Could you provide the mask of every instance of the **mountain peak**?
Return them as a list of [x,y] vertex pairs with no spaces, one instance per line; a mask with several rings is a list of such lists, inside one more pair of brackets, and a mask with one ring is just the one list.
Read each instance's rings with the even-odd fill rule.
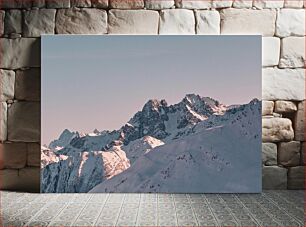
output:
[[69,129],[65,129],[61,134],[59,138],[63,138],[67,136],[71,136],[69,135],[73,134]]
[[100,133],[99,130],[95,129],[94,128],[93,133],[98,134]]
[[257,98],[255,98],[251,100],[250,103],[251,104],[255,104],[261,101]]
[[201,102],[201,96],[194,94],[188,94],[184,97],[183,102],[186,102],[190,104],[193,104]]
[[201,96],[197,94],[191,93],[187,94],[186,93],[185,98],[195,99],[198,98],[201,98]]
[[143,110],[158,110],[159,107],[163,106],[163,107],[167,106],[167,104],[166,100],[163,100],[165,99],[158,101],[160,100],[154,99],[150,99],[150,101],[149,99],[145,105],[144,104]]
[[61,133],[61,134],[58,139],[54,140],[50,143],[48,147],[51,149],[54,149],[58,147],[63,147],[70,143],[71,140],[76,137],[79,137],[79,133],[77,132],[71,132],[70,130],[66,129]]

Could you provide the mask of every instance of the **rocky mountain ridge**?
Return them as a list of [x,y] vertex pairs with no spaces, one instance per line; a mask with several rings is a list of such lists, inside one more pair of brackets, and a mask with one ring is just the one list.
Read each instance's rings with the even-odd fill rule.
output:
[[[92,188],[83,185],[94,175],[95,177],[91,181],[90,187],[92,187],[109,180],[115,176],[128,170],[140,158],[154,150],[160,146],[164,146],[173,141],[178,140],[197,132],[201,128],[207,128],[222,124],[226,121],[234,120],[233,116],[238,112],[242,114],[246,106],[252,106],[256,101],[250,103],[245,105],[228,108],[214,99],[192,94],[185,96],[181,102],[169,106],[165,100],[150,100],[143,106],[142,110],[137,112],[127,123],[118,130],[110,131],[99,131],[95,129],[93,133],[85,134],[64,130],[59,139],[51,142],[48,148],[44,150],[42,157],[43,168],[42,181],[42,192],[86,192]],[[92,170],[82,166],[87,166],[87,163],[94,163]],[[66,175],[68,178],[59,177],[59,175]],[[45,156],[46,152],[51,158]],[[197,128],[199,124],[201,127]]]
[[59,149],[69,145],[75,148],[83,148],[87,150],[104,150],[115,140],[120,140],[126,145],[130,142],[145,136],[151,136],[160,140],[168,140],[174,138],[179,132],[187,127],[191,127],[196,124],[214,115],[223,115],[227,109],[226,106],[211,98],[207,97],[203,97],[193,94],[188,94],[179,103],[169,106],[165,100],[161,100],[151,99],[143,106],[142,110],[137,112],[127,123],[118,130],[108,131],[102,131],[100,132],[96,129],[91,133],[86,134],[77,132],[72,132],[67,129],[64,130],[58,139],[51,142],[49,146],[50,149]]
[[89,192],[157,192],[170,193],[172,192],[183,193],[242,192],[250,192],[257,193],[261,191],[261,175],[260,171],[261,165],[261,134],[261,103],[257,100],[253,100],[249,104],[240,106],[236,109],[232,109],[221,116],[217,116],[197,124],[187,133],[178,139],[170,141],[164,145],[159,146],[140,156],[129,169],[98,185]]

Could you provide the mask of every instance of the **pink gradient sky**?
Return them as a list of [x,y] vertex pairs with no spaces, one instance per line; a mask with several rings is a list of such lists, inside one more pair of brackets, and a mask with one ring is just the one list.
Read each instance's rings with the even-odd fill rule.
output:
[[225,104],[239,104],[246,103],[255,97],[261,99],[261,36],[84,36],[74,35],[72,36],[43,36],[42,41],[42,143],[47,144],[58,136],[66,127],[72,131],[91,132],[96,128],[100,130],[111,130],[120,128],[151,98],[166,99],[169,105],[181,101],[186,94],[193,93],[214,98]]

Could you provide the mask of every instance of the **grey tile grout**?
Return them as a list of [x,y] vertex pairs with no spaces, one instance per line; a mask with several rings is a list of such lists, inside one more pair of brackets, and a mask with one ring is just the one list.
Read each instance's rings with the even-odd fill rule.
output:
[[135,226],[136,226],[139,212],[140,208],[141,196],[139,196],[139,199],[137,211],[135,221]]
[[270,201],[276,206],[289,216],[299,223],[302,224],[304,223],[300,223],[300,221],[294,216],[293,216],[285,210],[280,206],[279,207],[277,203],[275,203],[275,202],[271,197],[264,195],[262,196],[264,197],[268,200]]
[[119,209],[117,218],[116,219],[115,225],[116,227],[120,216],[123,205],[126,197],[126,195],[125,193],[122,199],[121,204]]
[[217,226],[220,226],[219,220],[216,218],[215,214],[212,210],[209,203],[208,202],[207,198],[206,198],[205,194],[202,195],[205,197],[203,197],[206,202],[208,206],[208,208],[212,214],[216,222]]
[[[29,223],[33,222],[31,221],[36,219],[34,218],[38,216],[41,214],[45,207],[46,207],[51,203],[46,202],[45,205],[43,205],[39,211],[34,214],[36,215],[34,215],[26,222],[24,226],[28,226],[29,224]],[[58,196],[59,195],[55,196],[58,197]]]
[[80,210],[77,214],[76,216],[71,223],[71,226],[73,226],[73,225],[76,221],[80,215],[87,205],[87,203],[91,197],[89,197],[82,208]]
[[178,222],[177,211],[175,200],[172,194],[173,202],[175,210],[176,224],[176,226],[178,226]]
[[197,226],[199,226],[199,222],[197,216],[194,211],[193,207],[190,200],[190,195],[187,195],[188,201],[190,205],[192,212],[197,224]]
[[236,215],[234,215],[234,214],[227,204],[224,200],[220,195],[216,195],[220,198],[218,199],[221,199],[224,204],[229,212],[230,212],[231,215],[235,221],[237,225],[238,227],[240,223],[239,222],[236,217]]
[[107,196],[104,202],[99,214],[96,219],[95,224],[94,222],[93,226],[97,226],[97,223],[99,219],[102,214],[102,212],[109,198],[110,194],[107,194]]
[[[254,200],[253,204],[255,204],[259,207],[264,211],[265,211],[265,212],[271,219],[272,220],[276,222],[280,227],[282,225],[277,221],[276,221],[274,217],[273,218],[269,212],[267,212],[267,210],[263,207],[262,207],[260,203],[259,203],[255,200],[252,198],[253,202]],[[258,219],[256,218],[255,217],[256,222],[261,226],[262,225],[258,223]],[[245,206],[243,202],[238,198],[241,203]],[[246,207],[248,211],[249,210],[250,212],[251,215],[252,213],[252,212]]]
[[[26,194],[14,197],[14,194],[6,195],[6,203],[11,201],[13,205],[8,211],[7,216],[15,214],[14,208],[19,205],[25,206],[26,215],[22,215],[22,211],[15,215],[16,217],[28,220],[7,219],[5,223],[14,226],[14,223],[22,223],[23,226],[30,224],[39,224],[39,221],[45,222],[49,227],[53,222],[61,226],[61,218],[56,219],[71,204],[76,204],[79,210],[76,212],[71,213],[71,219],[67,219],[69,225],[73,225],[84,212],[85,209],[89,208],[90,204],[94,204],[97,210],[92,217],[89,211],[85,214],[91,217],[89,225],[97,225],[99,218],[103,216],[106,204],[116,203],[117,216],[114,216],[114,225],[118,226],[123,210],[125,204],[134,203],[138,210],[133,213],[134,224],[153,222],[152,224],[160,226],[161,217],[159,211],[159,206],[163,204],[171,204],[172,209],[170,213],[171,218],[165,218],[166,223],[169,220],[177,222],[172,226],[178,226],[179,220],[184,222],[184,218],[179,219],[178,213],[178,204],[187,204],[180,209],[181,213],[186,208],[191,216],[186,217],[186,220],[192,221],[196,225],[200,225],[200,220],[197,215],[197,206],[201,210],[201,204],[206,204],[205,207],[211,214],[216,226],[220,226],[222,222],[227,220],[234,224],[239,226],[244,219],[240,218],[239,214],[235,209],[241,209],[245,212],[240,212],[241,214],[250,216],[249,222],[253,221],[255,225],[262,226],[271,221],[272,226],[281,224],[285,226],[299,225],[303,226],[303,220],[299,218],[300,214],[294,216],[294,211],[299,212],[298,208],[290,212],[290,207],[303,195],[302,192],[270,191],[266,193],[264,192],[258,197],[251,194],[242,195],[234,194],[228,199],[220,194],[216,194],[213,196],[206,196],[206,194],[200,194],[201,199],[198,203],[193,199],[192,194],[177,195],[169,194],[164,197],[160,194],[141,194],[137,197],[137,201],[129,199],[128,194],[115,195],[112,197],[108,194],[98,202],[92,199],[94,195],[83,195],[77,194],[67,197],[63,194],[59,194],[55,196],[47,197],[38,195]],[[140,215],[141,210],[146,207],[146,204],[151,204],[152,209],[146,209],[146,211],[154,212],[155,219],[151,219],[146,222],[145,216]],[[46,213],[48,217],[48,222],[43,220],[44,215],[41,215],[50,208],[55,205],[57,210],[51,216]],[[217,215],[219,210],[218,204],[227,211],[228,219]],[[251,214],[258,208],[258,215]],[[280,215],[284,214],[283,218],[276,216],[278,211]],[[213,203],[214,199],[218,202],[215,206]],[[192,202],[195,202],[199,205],[193,206]],[[205,225],[204,218],[201,223]],[[303,206],[299,202],[298,207]],[[32,208],[34,212],[28,212]],[[79,197],[82,201],[77,201]],[[66,215],[70,215],[69,211]],[[233,206],[230,205],[233,201]],[[288,201],[288,206],[285,205]],[[263,217],[261,221],[261,214]],[[128,221],[131,225],[132,222]],[[207,219],[208,222],[212,222]]]
[[248,208],[249,207],[246,207],[244,203],[238,198],[236,194],[234,196],[237,201],[243,206],[245,210],[247,210],[249,214],[257,224],[258,226],[262,226],[261,225],[258,221],[256,217],[254,217],[252,213]]
[[156,200],[157,198],[156,204],[156,208],[155,206],[156,212],[156,225],[159,226],[159,214],[158,210],[159,204],[159,194],[156,194]]
[[60,209],[58,213],[57,212],[57,216],[56,214],[52,219],[54,219],[49,222],[51,223],[48,223],[48,226],[50,226],[50,225],[53,221],[53,220],[57,218],[55,217],[57,217],[61,214],[63,210],[69,206],[72,202],[73,201],[69,200],[62,209]]
[[48,224],[49,227],[50,225],[54,219],[59,216],[64,209],[67,208],[70,203],[71,202],[67,202],[65,205],[64,207],[63,205],[63,208],[59,210],[59,212],[52,218],[53,220],[51,220]]
[[280,226],[282,226],[282,223],[281,223],[272,216],[265,207],[261,206],[261,204],[260,204],[255,201],[255,203],[259,205],[263,211],[264,210],[267,214],[269,217],[270,215],[270,218],[274,221]]

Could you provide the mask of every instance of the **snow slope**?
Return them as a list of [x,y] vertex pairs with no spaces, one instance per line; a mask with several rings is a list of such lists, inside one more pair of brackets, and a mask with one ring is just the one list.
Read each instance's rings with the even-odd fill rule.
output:
[[50,164],[59,162],[61,160],[65,160],[69,157],[64,155],[59,155],[55,153],[55,152],[50,149],[46,147],[42,146],[41,149],[41,168],[45,168],[44,167]]
[[66,192],[87,192],[96,185],[102,182],[104,174],[103,167],[103,160],[101,152],[84,152],[69,156],[66,160],[62,160],[58,162],[47,165],[46,167],[42,169],[41,178],[41,192],[57,192],[61,193]]
[[164,100],[159,101],[154,99],[148,101],[144,106],[142,110],[138,112],[129,120],[127,128],[129,128],[128,133],[125,133],[124,126],[122,129],[124,133],[125,143],[128,143],[129,141],[141,138],[145,136],[151,136],[160,140],[168,141],[178,136],[178,134],[186,128],[191,127],[213,115],[222,115],[226,110],[226,106],[211,98],[207,97],[203,97],[193,94],[187,94],[182,100],[182,101],[176,104],[168,106],[167,102]]
[[159,146],[164,145],[164,141],[163,143],[162,141],[150,136],[146,136],[144,137],[131,142],[127,145],[122,147],[122,150],[124,150],[131,164],[132,164],[142,155],[147,153],[154,148]]
[[105,179],[109,179],[118,174],[124,171],[130,167],[130,162],[128,158],[127,159],[126,154],[121,148],[121,146],[113,146],[110,150],[102,152],[103,159],[104,173],[104,177]]
[[41,182],[41,192],[57,192],[61,193],[66,192],[87,192],[95,186],[103,181],[103,180],[108,179],[120,173],[130,167],[130,163],[126,156],[125,152],[120,149],[120,147],[114,147],[110,150],[106,151],[92,151],[90,152],[86,151],[74,153],[70,153],[69,156],[60,155],[54,162],[51,162],[42,169]]
[[89,192],[174,192],[179,193],[228,192],[261,192],[261,161],[260,157],[261,143],[261,103],[255,100],[250,103],[228,112],[220,119],[215,118],[213,123],[218,124],[208,128],[209,124],[199,124],[194,127],[194,132],[187,136],[168,143],[162,146],[156,148],[138,158],[130,168],[111,179],[104,181]]
[[[149,100],[140,111],[135,114],[127,123],[118,130],[108,131],[99,131],[95,129],[92,133],[84,134],[64,130],[58,139],[51,142],[48,148],[42,148],[42,170],[41,179],[43,192],[87,192],[99,184],[110,184],[121,176],[127,174],[135,168],[142,172],[134,175],[131,179],[138,175],[145,178],[148,170],[151,174],[155,171],[167,171],[166,165],[175,172],[184,169],[182,176],[192,178],[189,174],[189,168],[196,170],[199,166],[206,165],[205,169],[199,169],[199,171],[222,171],[233,166],[233,160],[229,160],[222,154],[223,150],[219,147],[223,143],[218,143],[214,149],[212,145],[214,139],[218,142],[225,139],[222,133],[229,131],[234,124],[237,131],[240,126],[240,133],[250,133],[250,122],[261,122],[255,114],[259,107],[256,100],[246,105],[228,107],[209,97],[202,97],[192,94],[188,94],[179,103],[168,106],[165,100]],[[181,166],[179,160],[188,159],[189,153],[193,153],[192,158],[197,157],[198,164],[194,166]],[[165,187],[158,181],[154,180],[152,188],[147,188],[143,191],[168,191]],[[151,152],[158,154],[160,149],[161,155],[153,155],[152,159],[155,163],[155,167],[146,158],[152,156]],[[242,136],[227,135],[232,141]],[[204,152],[205,161],[201,161],[199,153]],[[152,180],[158,178],[156,174],[148,175]],[[143,187],[143,182],[137,182],[140,191]],[[171,153],[168,159],[164,159],[164,154]],[[110,185],[103,189],[113,190]],[[204,143],[199,137],[207,138]],[[186,146],[181,145],[182,141],[187,142]],[[127,183],[124,183],[122,187],[126,187]],[[188,147],[193,148],[191,152]],[[152,169],[147,169],[152,165]],[[198,177],[196,172],[194,176]],[[221,135],[218,130],[222,131]],[[173,180],[172,176],[169,181]],[[162,170],[162,166],[166,168]]]

